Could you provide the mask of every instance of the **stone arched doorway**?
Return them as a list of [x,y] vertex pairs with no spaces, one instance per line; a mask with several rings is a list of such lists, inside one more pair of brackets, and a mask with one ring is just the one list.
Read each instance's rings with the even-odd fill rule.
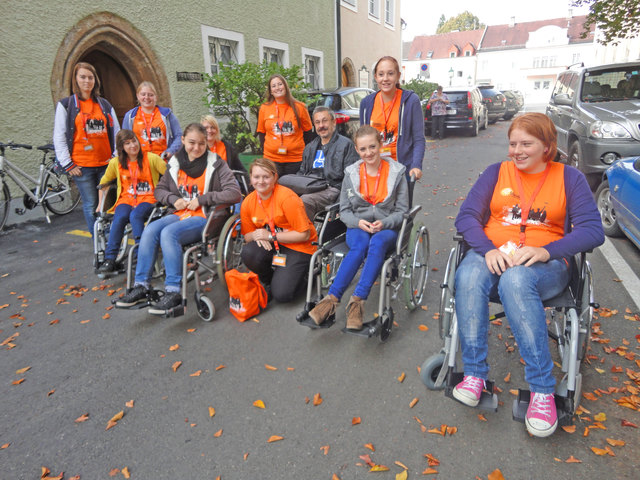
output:
[[159,105],[171,107],[171,99],[168,82],[163,68],[155,55],[149,42],[130,22],[109,12],[100,12],[89,16],[78,22],[68,33],[62,42],[55,59],[50,83],[53,103],[71,94],[73,68],[78,61],[86,61],[94,66],[100,78],[102,87],[102,95],[111,102],[121,122],[125,112],[136,105],[135,87],[144,80],[151,81],[157,88]]
[[357,86],[356,76],[355,69],[353,62],[350,58],[346,57],[343,61],[341,69],[342,81],[342,86]]

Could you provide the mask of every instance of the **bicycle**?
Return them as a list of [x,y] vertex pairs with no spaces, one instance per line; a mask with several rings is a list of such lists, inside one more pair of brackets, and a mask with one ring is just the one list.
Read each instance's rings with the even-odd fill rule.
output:
[[[40,164],[38,176],[34,177],[9,161],[5,156],[5,149],[9,148],[13,150],[22,149],[32,150],[32,145],[10,143],[0,143],[0,232],[4,226],[8,215],[8,210],[11,199],[10,191],[6,179],[8,175],[24,193],[23,202],[24,208],[15,208],[16,214],[23,215],[27,210],[31,210],[40,205],[43,207],[45,217],[48,223],[51,223],[49,212],[58,215],[64,215],[70,213],[80,203],[80,197],[77,187],[67,174],[63,173],[50,154],[55,148],[50,144],[37,147],[43,154]],[[36,188],[30,188],[21,180],[20,175]]]

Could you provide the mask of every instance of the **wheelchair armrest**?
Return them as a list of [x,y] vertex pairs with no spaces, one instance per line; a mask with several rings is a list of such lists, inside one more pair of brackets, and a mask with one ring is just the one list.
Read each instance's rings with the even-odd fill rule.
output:
[[202,243],[205,244],[209,238],[213,238],[219,235],[226,221],[231,216],[230,205],[226,204],[218,204],[210,212],[207,218],[207,221],[202,231]]
[[402,246],[404,238],[405,237],[407,228],[410,228],[410,222],[412,223],[415,218],[417,214],[421,209],[421,205],[415,205],[408,212],[403,215],[403,221],[397,238],[396,245],[396,254],[401,256],[402,252]]

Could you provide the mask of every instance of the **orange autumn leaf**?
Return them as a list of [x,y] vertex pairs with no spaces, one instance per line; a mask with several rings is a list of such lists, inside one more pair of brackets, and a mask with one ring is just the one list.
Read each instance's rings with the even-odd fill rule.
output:
[[117,422],[109,421],[106,426],[105,430],[108,430],[116,426],[117,424]]
[[572,455],[564,462],[569,463],[582,463],[582,461],[576,458]]
[[638,427],[639,426],[634,423],[623,419],[622,421],[621,419],[621,426],[625,427],[629,427],[638,428]]
[[447,427],[446,431],[449,436],[453,435],[456,433],[457,433],[458,428],[454,426],[450,427]]
[[220,365],[214,370],[218,371],[225,368],[227,367],[224,365]]
[[584,398],[585,398],[592,401],[596,401],[597,399],[597,398],[593,393],[587,392],[582,394]]
[[128,469],[128,467],[124,467],[121,471],[125,479],[129,479],[130,477],[130,473]]
[[192,377],[196,377],[200,376],[202,372],[201,370],[197,370],[197,371],[189,375]]
[[60,321],[59,319],[55,319],[51,321],[50,320],[49,325],[54,325],[59,323]]
[[114,468],[109,472],[109,476],[113,477],[114,476],[120,473],[120,469],[118,468]]
[[89,419],[89,415],[90,414],[86,413],[75,419],[75,423],[81,423],[88,420]]
[[276,435],[272,435],[268,440],[268,444],[269,443],[280,441],[284,439],[284,437]]
[[370,443],[366,443],[365,445],[364,443],[364,447],[372,451],[373,452],[375,452],[375,450],[374,446]]
[[179,349],[179,344],[175,344],[175,345],[170,346],[169,349],[171,351],[175,351]]
[[127,402],[126,401],[125,406],[129,408],[133,408],[134,406],[134,400],[131,400]]
[[433,428],[428,430],[428,433],[437,434],[444,436],[446,431],[446,425],[443,425],[439,428]]
[[[404,469],[405,471],[408,470],[408,467],[401,462],[399,461],[394,461],[394,464]],[[406,479],[406,474],[405,477]]]
[[422,475],[437,474],[438,474],[438,470],[435,469],[431,467],[427,467],[422,473]]
[[311,401],[310,400],[308,396],[305,396],[305,404],[307,404]]
[[246,462],[247,457],[248,459],[249,454],[248,452],[243,455],[243,458]]
[[189,328],[191,329],[187,329],[188,334],[189,333],[192,333],[196,331],[196,329],[194,328]]
[[402,383],[406,377],[405,373],[403,371],[399,377],[397,377],[398,382]]
[[272,371],[276,371],[278,370],[277,367],[271,366],[273,365],[266,364],[264,365],[266,369]]
[[102,319],[108,319],[112,316],[108,313],[105,313],[102,317]]
[[287,367],[287,371],[295,371],[295,367]]
[[321,403],[322,405],[323,400],[320,393],[316,393],[313,398],[313,405],[315,406],[319,406]]
[[41,478],[42,478],[46,476],[50,473],[50,469],[49,469],[46,467],[41,467]]
[[335,474],[333,474],[331,480],[342,480]]
[[2,445],[1,444],[0,449],[5,449],[9,447],[10,445],[10,443],[6,443]]
[[478,414],[477,416],[479,420],[486,422],[487,422],[487,420],[485,416],[483,415],[485,414]]
[[503,475],[501,471],[498,469],[496,469],[488,475],[488,480],[505,480]]
[[607,418],[605,413],[601,412],[594,416],[594,420],[601,422],[606,421]]
[[418,403],[419,399],[417,397],[415,398],[410,402],[409,407],[412,408]]
[[18,385],[24,382],[25,380],[25,378],[21,378],[21,379],[16,380],[12,382],[12,385]]
[[177,361],[172,365],[172,369],[175,373],[176,372],[178,368],[182,365],[182,361]]
[[368,453],[365,455],[360,455],[359,458],[364,461],[367,465],[371,467],[375,466],[375,464],[371,459]]
[[322,450],[324,455],[327,455],[330,448],[329,446],[330,445],[320,446],[320,450]]
[[425,332],[429,330],[429,327],[423,324],[420,324],[418,327],[418,328],[420,331],[424,331]]
[[560,427],[566,432],[571,434],[576,432],[576,425],[572,425],[570,426],[564,426]]
[[216,413],[214,407],[210,406],[209,405],[208,410],[210,418],[216,415],[214,414]]
[[219,430],[212,435],[216,438],[218,438],[222,435],[223,431],[221,428],[220,430]]
[[28,371],[32,367],[28,366],[23,368],[22,368],[16,371],[15,373],[19,375],[24,373]]
[[606,438],[607,443],[612,446],[623,446],[626,444],[625,441],[621,440],[618,440],[610,438]]
[[361,417],[353,417],[352,421],[352,425],[356,425],[361,423]]
[[425,454],[424,456],[426,457],[428,461],[428,465],[431,467],[438,466],[440,463],[441,462],[437,459],[431,454]]
[[509,372],[505,378],[504,376],[504,381],[505,383],[509,383],[511,378],[511,372]]
[[124,414],[124,411],[120,411],[112,417],[109,421],[112,422],[116,422],[123,418]]
[[517,396],[519,392],[517,389],[511,389],[510,388],[509,393],[515,396]]
[[90,322],[92,320],[88,319],[87,319],[80,321],[81,324],[85,324]]
[[371,467],[370,472],[380,472],[389,471],[389,468],[383,465],[375,465]]
[[603,449],[595,447],[591,447],[591,449],[595,454],[599,456],[603,456],[608,454],[608,451],[605,449]]
[[253,406],[258,408],[265,409],[265,405],[263,401],[261,400],[257,400],[253,402]]

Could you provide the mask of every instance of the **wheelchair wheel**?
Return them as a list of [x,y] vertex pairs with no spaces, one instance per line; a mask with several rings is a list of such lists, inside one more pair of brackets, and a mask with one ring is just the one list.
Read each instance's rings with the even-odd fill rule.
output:
[[578,358],[581,362],[585,357],[589,348],[591,335],[591,327],[593,316],[593,307],[594,301],[593,294],[592,273],[590,264],[587,262],[584,267],[583,276],[583,282],[584,282],[582,294],[580,301],[580,344],[578,352]]
[[217,266],[217,274],[221,281],[226,285],[224,275],[226,271],[236,268],[242,264],[241,254],[243,243],[243,239],[240,228],[240,214],[235,214],[228,219],[223,227],[219,237],[216,250]]
[[442,353],[438,353],[427,358],[421,367],[420,372],[421,379],[428,389],[433,390],[441,390],[445,388],[444,381],[442,385],[436,386],[435,382],[441,370],[444,366],[445,355]]
[[448,261],[445,269],[444,282],[441,286],[441,295],[439,311],[439,333],[441,338],[444,339],[449,332],[451,321],[455,306],[454,286],[455,284],[455,260],[456,249],[452,248],[450,252]]
[[408,262],[405,263],[403,274],[403,293],[405,304],[409,310],[413,310],[422,303],[423,298],[426,288],[429,270],[429,237],[427,228],[420,222],[416,222],[413,226],[410,234],[408,246],[409,251],[404,254],[408,256]]
[[201,294],[200,292],[196,291],[194,296],[197,310],[199,316],[203,321],[208,322],[212,321],[214,317],[215,313],[215,307],[212,301],[206,296]]

